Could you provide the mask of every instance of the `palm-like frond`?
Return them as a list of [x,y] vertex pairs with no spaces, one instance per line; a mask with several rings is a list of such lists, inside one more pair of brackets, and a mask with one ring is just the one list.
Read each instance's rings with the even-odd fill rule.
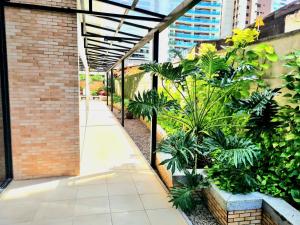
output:
[[[223,88],[243,81],[252,81],[257,79],[254,72],[255,68],[253,66],[245,64],[243,64],[236,68],[230,67],[223,70],[220,70],[217,75],[211,79],[207,81],[213,85],[211,86],[219,87]],[[243,76],[240,75],[243,74]]]
[[165,79],[175,82],[181,82],[185,79],[185,75],[183,74],[182,73],[182,69],[183,69],[181,65],[174,67],[172,63],[171,62],[167,62],[165,63],[160,64],[158,63],[151,63],[143,65],[141,68],[142,69],[146,72],[151,72],[155,73]]
[[200,153],[199,148],[200,150],[200,147],[197,143],[197,139],[193,135],[184,133],[185,132],[181,131],[179,132],[169,136],[164,140],[161,142],[159,146],[157,151],[169,154],[170,156],[171,157],[161,162],[161,164],[165,164],[167,165],[167,169],[170,169],[173,174],[177,170],[175,169],[181,170],[188,167],[193,165],[195,155]]
[[222,131],[218,130],[211,135],[211,137],[205,138],[201,147],[207,149],[210,151],[218,151],[218,155],[217,159],[224,163],[233,165],[237,168],[243,166],[253,165],[254,161],[259,153],[259,147],[252,143],[251,139],[240,138],[236,136],[230,136],[226,137]]
[[169,55],[171,55],[171,59],[174,59],[178,57],[180,60],[183,60],[184,58],[182,54],[182,51],[178,50],[174,48],[173,48],[169,50]]
[[278,93],[280,89],[268,89],[262,92],[255,92],[247,99],[237,99],[233,98],[230,107],[237,111],[244,111],[248,112],[251,116],[248,122],[247,127],[249,130],[249,134],[253,136],[257,136],[263,132],[269,132],[273,130],[278,124],[272,121],[274,117],[277,113],[279,108],[274,98]]
[[[229,69],[228,68],[228,66],[224,58],[223,58],[219,56],[215,53],[211,52],[208,53],[201,56],[199,61],[197,65],[200,67],[204,74],[208,75],[206,76],[211,76],[221,71]],[[207,77],[210,78],[212,77]]]
[[153,112],[157,113],[160,111],[165,110],[169,110],[173,108],[177,108],[178,107],[178,103],[174,100],[168,100],[168,99],[163,93],[159,94],[156,90],[148,90],[150,91],[145,91],[141,94],[140,92],[136,95],[135,95],[133,100],[130,100],[128,107],[128,110],[136,116],[146,118],[150,120],[151,120],[152,116],[153,116]]

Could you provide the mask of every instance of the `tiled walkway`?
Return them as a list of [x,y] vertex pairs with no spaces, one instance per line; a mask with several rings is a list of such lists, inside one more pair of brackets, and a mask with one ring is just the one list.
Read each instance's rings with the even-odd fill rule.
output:
[[89,116],[84,115],[85,104],[81,103],[81,176],[73,177],[12,182],[0,198],[0,225],[183,225],[187,224],[181,214],[169,205],[166,191],[158,178],[127,134],[102,102],[91,102]]

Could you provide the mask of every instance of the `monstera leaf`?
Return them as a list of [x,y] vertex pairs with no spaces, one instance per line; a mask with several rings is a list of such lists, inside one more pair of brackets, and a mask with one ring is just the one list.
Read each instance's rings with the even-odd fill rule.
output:
[[171,62],[168,62],[160,64],[158,63],[151,63],[143,65],[141,68],[142,69],[146,72],[151,72],[156,74],[160,76],[164,79],[169,80],[175,82],[180,82],[185,79],[185,75],[182,74],[182,69],[183,69],[181,65],[174,67],[172,63]]
[[217,151],[218,153],[217,159],[222,162],[229,165],[233,164],[236,168],[244,166],[253,165],[256,158],[259,152],[259,147],[253,143],[250,139],[240,138],[236,136],[225,136],[223,132],[219,130],[212,133],[209,137],[204,139],[202,146],[206,151],[213,152]]
[[274,128],[278,126],[278,123],[273,121],[273,119],[277,113],[279,108],[278,105],[274,99],[275,96],[279,93],[280,89],[268,89],[262,92],[255,92],[247,99],[238,99],[232,98],[232,104],[229,106],[236,111],[245,111],[251,115],[247,125],[247,127],[249,130],[249,134],[253,136],[257,136],[264,132],[271,132]]
[[148,91],[144,91],[141,95],[141,93],[136,94],[134,98],[134,99],[129,102],[128,109],[131,112],[136,116],[146,118],[150,120],[151,120],[152,116],[153,116],[153,112],[157,113],[160,111],[165,110],[169,110],[178,108],[178,103],[174,100],[168,100],[168,99],[163,93],[159,94],[156,90],[150,90]]

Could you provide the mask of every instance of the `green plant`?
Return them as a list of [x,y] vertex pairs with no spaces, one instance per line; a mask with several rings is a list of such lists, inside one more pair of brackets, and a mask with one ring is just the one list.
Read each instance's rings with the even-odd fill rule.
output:
[[255,177],[251,170],[251,169],[258,157],[260,148],[249,139],[244,138],[240,138],[236,136],[226,136],[222,131],[218,130],[219,131],[214,132],[208,137],[204,139],[201,148],[208,152],[212,152],[214,160],[213,166],[208,169],[208,177],[213,180],[215,184],[221,188],[221,189],[236,193],[243,193],[251,191],[255,189],[257,185],[255,181]]
[[81,74],[79,75],[80,81],[85,81],[85,74]]
[[96,90],[91,90],[91,95],[94,96],[98,96],[98,91]]
[[201,151],[200,146],[197,142],[197,138],[192,134],[181,131],[178,132],[169,136],[164,140],[160,143],[157,151],[169,154],[170,158],[164,160],[160,164],[166,164],[168,170],[169,168],[173,174],[177,169],[180,171],[185,170],[188,168],[197,168],[197,156],[199,155],[204,156],[208,154]]
[[221,130],[217,130],[217,131],[211,134],[210,137],[205,138],[201,147],[203,149],[207,152],[215,152],[216,158],[220,163],[225,164],[229,166],[235,166],[236,168],[243,167],[250,165],[252,166],[259,152],[259,147],[253,143],[250,139],[242,138],[235,136],[226,136]]
[[105,81],[104,76],[100,75],[91,75],[90,77],[91,81],[104,81],[104,79]]
[[281,106],[273,120],[279,124],[279,125],[271,135],[262,135],[263,140],[262,145],[264,146],[263,159],[258,166],[257,173],[257,179],[260,184],[260,191],[265,193],[284,198],[299,208],[300,204],[299,188],[300,186],[300,142],[300,51],[296,51],[286,56],[285,59],[288,72],[283,77],[285,82],[284,87],[287,92],[284,96],[287,100],[288,104]]
[[230,106],[235,112],[242,111],[249,113],[250,117],[245,128],[248,129],[248,135],[258,138],[262,133],[270,133],[278,126],[278,122],[274,122],[273,119],[278,111],[279,107],[277,103],[274,99],[275,96],[278,95],[280,88],[272,89],[266,89],[260,92],[256,91],[252,93],[250,97],[246,99],[237,99],[233,96]]
[[174,207],[182,209],[184,212],[189,213],[193,210],[198,202],[201,201],[201,190],[206,188],[209,187],[209,183],[202,175],[196,174],[194,170],[191,173],[187,171],[184,180],[179,182],[178,186],[174,187],[170,190],[170,202],[174,204],[173,205]]

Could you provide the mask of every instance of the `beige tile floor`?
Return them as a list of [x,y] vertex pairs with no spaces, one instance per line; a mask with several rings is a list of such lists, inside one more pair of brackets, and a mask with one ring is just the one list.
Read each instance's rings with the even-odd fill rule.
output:
[[81,175],[77,177],[68,177],[21,181],[13,181],[0,196],[0,225],[186,225],[187,223],[179,211],[172,208],[168,201],[167,192],[162,184],[130,138],[103,103],[91,102],[89,116],[85,115],[85,103],[81,103]]

